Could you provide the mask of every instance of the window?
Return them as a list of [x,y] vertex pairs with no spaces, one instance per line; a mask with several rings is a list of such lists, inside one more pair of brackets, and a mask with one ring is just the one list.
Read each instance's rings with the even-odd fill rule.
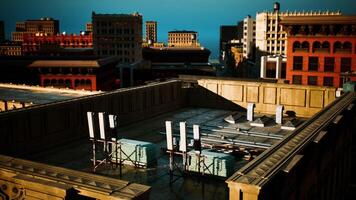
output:
[[302,84],[302,76],[300,75],[293,75],[293,84]]
[[351,71],[351,58],[341,58],[341,72],[347,72]]
[[324,71],[327,72],[334,72],[334,62],[335,62],[334,58],[328,57],[326,57],[324,61]]
[[308,68],[310,68],[307,70],[312,71],[318,71],[318,57],[309,57],[309,64]]
[[294,56],[293,59],[293,70],[302,70],[303,68],[303,57],[301,56]]
[[317,85],[317,76],[308,76],[308,85]]
[[324,77],[323,81],[323,85],[326,86],[333,86],[333,77]]

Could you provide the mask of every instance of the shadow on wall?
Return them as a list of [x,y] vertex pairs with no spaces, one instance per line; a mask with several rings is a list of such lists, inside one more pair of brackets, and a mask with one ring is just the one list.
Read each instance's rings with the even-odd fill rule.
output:
[[201,107],[218,109],[229,110],[234,110],[239,111],[246,112],[245,108],[235,103],[230,100],[223,97],[211,91],[206,88],[201,86],[196,83],[191,83],[191,87],[187,88],[187,91],[188,105],[194,107]]

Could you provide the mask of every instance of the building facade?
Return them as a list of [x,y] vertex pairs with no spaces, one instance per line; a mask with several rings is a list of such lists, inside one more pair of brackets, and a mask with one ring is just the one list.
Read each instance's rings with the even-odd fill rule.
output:
[[94,11],[92,14],[93,32],[93,36],[94,54],[98,56],[119,56],[119,63],[133,63],[142,60],[142,17],[139,13],[129,14],[96,14]]
[[23,36],[23,43],[22,41],[23,53],[25,55],[46,55],[48,54],[61,55],[67,51],[65,50],[76,49],[93,49],[93,43],[92,34],[87,32],[83,32],[80,34],[69,34],[71,35],[63,34],[51,35],[35,34],[25,33]]
[[172,31],[168,32],[168,47],[199,47],[200,45],[198,41],[198,33],[194,31],[189,31],[184,30],[180,31]]
[[73,59],[61,58],[59,57],[54,60],[45,60],[39,59],[34,61],[30,64],[27,67],[39,73],[40,81],[40,86],[46,87],[51,86],[60,88],[81,89],[89,90],[93,91],[98,90],[110,90],[115,89],[115,68],[119,60],[115,57],[108,57],[100,59],[95,57],[83,59]]
[[146,21],[146,42],[147,42],[151,44],[156,43],[157,41],[157,22],[155,21]]
[[0,44],[0,56],[22,56],[23,54],[22,47],[21,43],[15,42],[5,42]]
[[17,22],[16,25],[16,31],[12,33],[12,40],[22,42],[24,33],[39,34],[52,36],[50,35],[57,35],[59,32],[59,20],[55,20],[51,18],[42,18],[40,19],[32,20],[28,20],[24,22]]
[[245,58],[254,59],[254,55],[256,30],[256,21],[248,15],[243,21],[243,57]]
[[219,45],[220,49],[220,53],[219,58],[221,63],[225,58],[228,53],[232,51],[231,50],[230,47],[232,43],[236,43],[238,41],[239,44],[242,38],[242,22],[241,22],[236,25],[224,25],[220,26],[220,41]]
[[296,17],[311,16],[337,16],[341,15],[341,12],[328,12],[330,11],[322,12],[311,11],[309,12],[280,12],[280,7],[279,3],[274,3],[274,12],[262,12],[256,14],[256,47],[260,54],[265,54],[284,55],[286,54],[287,46],[288,46],[287,41],[287,34],[280,23],[281,19],[282,21],[284,17],[292,16]]
[[356,81],[356,17],[352,16],[310,16],[306,17],[286,17],[281,21],[288,34],[288,40],[289,46],[287,52],[288,61],[287,62],[287,79],[294,84],[340,87],[347,81]]
[[5,41],[5,26],[4,21],[0,21],[0,42]]

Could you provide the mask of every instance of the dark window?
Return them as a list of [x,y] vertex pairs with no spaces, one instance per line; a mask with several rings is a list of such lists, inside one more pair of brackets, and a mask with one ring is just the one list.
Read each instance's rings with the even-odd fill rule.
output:
[[311,71],[318,71],[318,57],[309,57],[309,63],[308,70]]
[[317,76],[308,76],[308,85],[317,85]]
[[302,70],[303,68],[303,57],[301,56],[294,56],[293,59],[293,70]]
[[347,72],[351,71],[351,58],[341,58],[341,72]]
[[302,84],[302,76],[300,75],[293,75],[293,84]]
[[333,86],[333,77],[324,77],[323,81],[323,85],[326,86]]
[[328,57],[326,57],[324,61],[324,71],[327,72],[334,72],[334,65],[335,61],[334,58]]

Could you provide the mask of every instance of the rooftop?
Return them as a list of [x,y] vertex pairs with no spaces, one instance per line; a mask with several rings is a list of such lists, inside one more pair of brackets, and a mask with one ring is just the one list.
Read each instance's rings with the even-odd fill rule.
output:
[[[290,133],[292,131],[281,130],[279,125],[273,123],[264,128],[256,127],[251,127],[249,122],[243,117],[244,113],[231,110],[226,110],[206,108],[188,107],[164,114],[153,118],[141,121],[119,128],[119,138],[139,140],[154,143],[160,148],[157,164],[157,166],[145,169],[124,166],[121,177],[118,168],[104,167],[99,168],[96,173],[102,175],[151,186],[150,199],[228,199],[228,192],[223,178],[195,176],[187,176],[174,183],[172,187],[167,187],[169,180],[169,156],[165,153],[166,145],[165,129],[164,125],[166,120],[170,120],[174,122],[173,133],[179,132],[178,122],[186,121],[188,125],[189,130],[194,123],[200,125],[202,137],[202,144],[204,148],[220,151],[225,148],[234,149],[235,163],[234,167],[234,172],[249,162],[248,159],[251,159],[271,146]],[[31,155],[25,159],[76,170],[90,172],[92,166],[90,161],[91,149],[91,143],[88,138],[43,152]],[[234,115],[239,113],[242,116],[236,124],[230,124],[223,119],[230,115]],[[192,138],[191,131],[188,131],[188,137]],[[241,131],[237,130],[241,127]]]

